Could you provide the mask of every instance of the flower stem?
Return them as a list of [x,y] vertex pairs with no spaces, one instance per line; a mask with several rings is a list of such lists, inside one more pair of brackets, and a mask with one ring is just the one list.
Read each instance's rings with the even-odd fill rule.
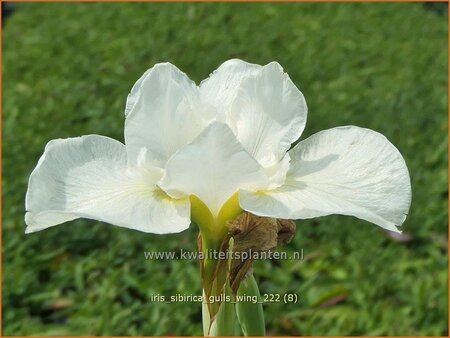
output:
[[265,336],[265,327],[264,314],[259,289],[256,281],[252,273],[251,273],[242,280],[237,292],[236,313],[243,332],[245,336]]
[[223,293],[222,292],[223,297],[230,297],[230,300],[226,300],[221,303],[219,308],[211,324],[210,320],[209,307],[204,302],[203,307],[203,331],[205,336],[235,336],[236,320],[236,310],[234,304],[234,296],[233,296],[230,288],[227,286]]
[[[198,243],[199,249],[203,254],[201,262],[201,268],[203,292],[203,303],[202,307],[203,323],[203,332],[205,336],[235,336],[236,322],[236,313],[239,317],[239,322],[245,335],[265,335],[262,306],[259,301],[260,296],[256,282],[251,274],[242,283],[242,292],[238,288],[237,295],[247,295],[258,300],[255,304],[247,302],[236,302],[236,296],[230,286],[229,276],[231,261],[227,253],[230,245],[227,222],[234,219],[243,212],[239,205],[237,193],[225,203],[218,214],[213,214],[202,201],[195,196],[190,196],[191,206],[191,219],[199,226],[200,234]],[[222,254],[224,258],[211,256],[211,252]]]

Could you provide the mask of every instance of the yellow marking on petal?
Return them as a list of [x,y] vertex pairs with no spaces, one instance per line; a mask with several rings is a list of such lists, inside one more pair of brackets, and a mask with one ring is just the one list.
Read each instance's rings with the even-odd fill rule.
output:
[[157,186],[153,192],[154,197],[164,202],[168,202],[173,200],[167,193],[160,188],[158,187]]
[[170,196],[163,190],[157,186],[154,190],[153,193],[154,198],[159,199],[161,202],[166,203],[178,203],[182,202],[184,203],[186,201],[187,197],[178,198],[174,198]]

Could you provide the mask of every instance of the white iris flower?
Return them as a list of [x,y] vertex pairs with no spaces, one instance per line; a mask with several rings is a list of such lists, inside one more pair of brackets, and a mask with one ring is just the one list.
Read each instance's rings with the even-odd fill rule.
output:
[[[332,214],[352,215],[393,231],[405,221],[411,200],[410,178],[405,162],[397,149],[382,135],[371,130],[352,126],[334,128],[320,132],[290,148],[304,130],[307,113],[306,100],[277,62],[262,66],[231,59],[221,65],[210,77],[198,86],[174,66],[168,63],[158,64],[149,70],[137,81],[127,99],[125,111],[125,145],[108,137],[93,135],[50,141],[30,177],[26,200],[26,233],[34,232],[81,217],[97,220],[145,232],[161,234],[180,232],[188,228],[192,220],[200,227],[199,249],[205,251],[234,249],[228,231],[229,222],[245,211],[255,215],[279,219],[304,219]],[[208,302],[203,300],[203,326],[205,335],[234,335],[236,317],[244,335],[260,336],[266,334],[262,304]],[[231,273],[229,261],[205,257],[201,262],[203,294],[205,299],[235,292],[260,297],[257,285],[248,264],[241,280]],[[237,279],[237,289],[230,289]]]
[[352,215],[393,231],[405,220],[411,201],[410,179],[405,162],[398,150],[382,135],[374,131],[353,126],[340,127],[322,131],[289,148],[300,136],[306,124],[307,109],[304,97],[277,62],[261,66],[237,60],[228,60],[198,86],[182,72],[169,63],[156,64],[137,81],[127,99],[125,114],[125,145],[108,137],[93,135],[50,141],[31,176],[26,197],[26,232],[30,233],[82,217],[101,221],[145,232],[161,234],[181,232],[190,226],[192,216],[199,224],[206,217],[202,231],[221,232],[223,214],[236,215],[243,210],[262,216],[287,219],[304,219],[334,214]]

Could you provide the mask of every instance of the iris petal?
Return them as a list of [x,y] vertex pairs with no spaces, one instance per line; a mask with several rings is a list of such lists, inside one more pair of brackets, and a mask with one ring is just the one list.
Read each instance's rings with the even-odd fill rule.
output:
[[291,159],[291,166],[284,185],[271,191],[257,193],[251,192],[240,192],[240,204],[243,209],[262,216],[293,219],[304,219],[334,214],[352,215],[376,224],[391,231],[398,231],[397,227],[404,222],[411,203],[411,188],[409,174],[404,159],[396,148],[382,135],[371,130],[352,126],[334,128],[320,132],[301,142],[289,152]]
[[155,233],[171,233],[183,231],[190,226],[190,207],[188,199],[174,200],[161,191],[156,185],[162,174],[161,170],[148,168],[144,171],[128,167],[125,146],[119,142],[103,136],[90,135],[76,138],[54,140],[49,142],[42,157],[30,177],[26,200],[26,214],[25,219],[28,226],[26,232],[34,232],[81,217],[93,219],[141,231]]
[[193,140],[204,128],[212,118],[212,110],[206,105],[200,104],[198,88],[184,73],[170,63],[164,63],[156,65],[147,71],[134,85],[128,97],[125,112],[126,117],[125,124],[125,142],[129,159],[133,164],[145,148],[145,161],[150,165],[155,165],[163,168],[168,158],[180,148]]
[[281,160],[293,142],[299,138],[306,124],[307,108],[304,97],[278,63],[272,62],[264,66],[252,64],[239,60],[229,60],[220,66],[210,77],[201,84],[200,89],[202,100],[217,108],[218,113],[217,119],[228,124],[244,148],[265,168],[273,166]]
[[176,197],[188,195],[195,195],[208,207],[213,215],[217,215],[224,203],[241,188],[253,190],[267,187],[268,179],[262,167],[248,154],[237,140],[228,126],[219,122],[213,122],[190,144],[181,149],[168,161],[165,174],[160,185],[169,195]]

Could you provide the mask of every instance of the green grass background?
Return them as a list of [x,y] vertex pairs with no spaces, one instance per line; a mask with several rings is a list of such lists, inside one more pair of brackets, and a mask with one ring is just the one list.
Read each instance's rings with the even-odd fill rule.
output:
[[151,294],[201,294],[198,261],[145,261],[144,250],[195,250],[197,229],[192,228],[182,234],[157,236],[119,228],[89,220],[78,220],[30,235],[24,235],[24,200],[28,177],[49,139],[100,133],[123,141],[123,113],[126,96],[134,83],[145,70],[160,61],[171,61],[198,83],[226,59],[238,57],[261,65],[273,60],[279,61],[305,95],[309,109],[308,123],[302,139],[325,128],[352,124],[377,130],[387,136],[403,154],[411,174],[413,193],[412,206],[403,230],[412,238],[405,242],[394,241],[379,228],[364,221],[344,216],[332,216],[299,222],[296,237],[290,245],[282,249],[290,252],[304,248],[305,261],[266,261],[255,264],[255,274],[263,293],[296,293],[301,297],[298,304],[267,304],[265,308],[268,335],[448,335],[447,190],[447,14],[431,10],[423,4],[277,3],[226,4],[84,3],[19,4],[17,11],[6,23],[3,33],[3,164],[3,246],[2,251],[3,335],[201,335],[201,305],[188,303],[164,304],[150,301]]

